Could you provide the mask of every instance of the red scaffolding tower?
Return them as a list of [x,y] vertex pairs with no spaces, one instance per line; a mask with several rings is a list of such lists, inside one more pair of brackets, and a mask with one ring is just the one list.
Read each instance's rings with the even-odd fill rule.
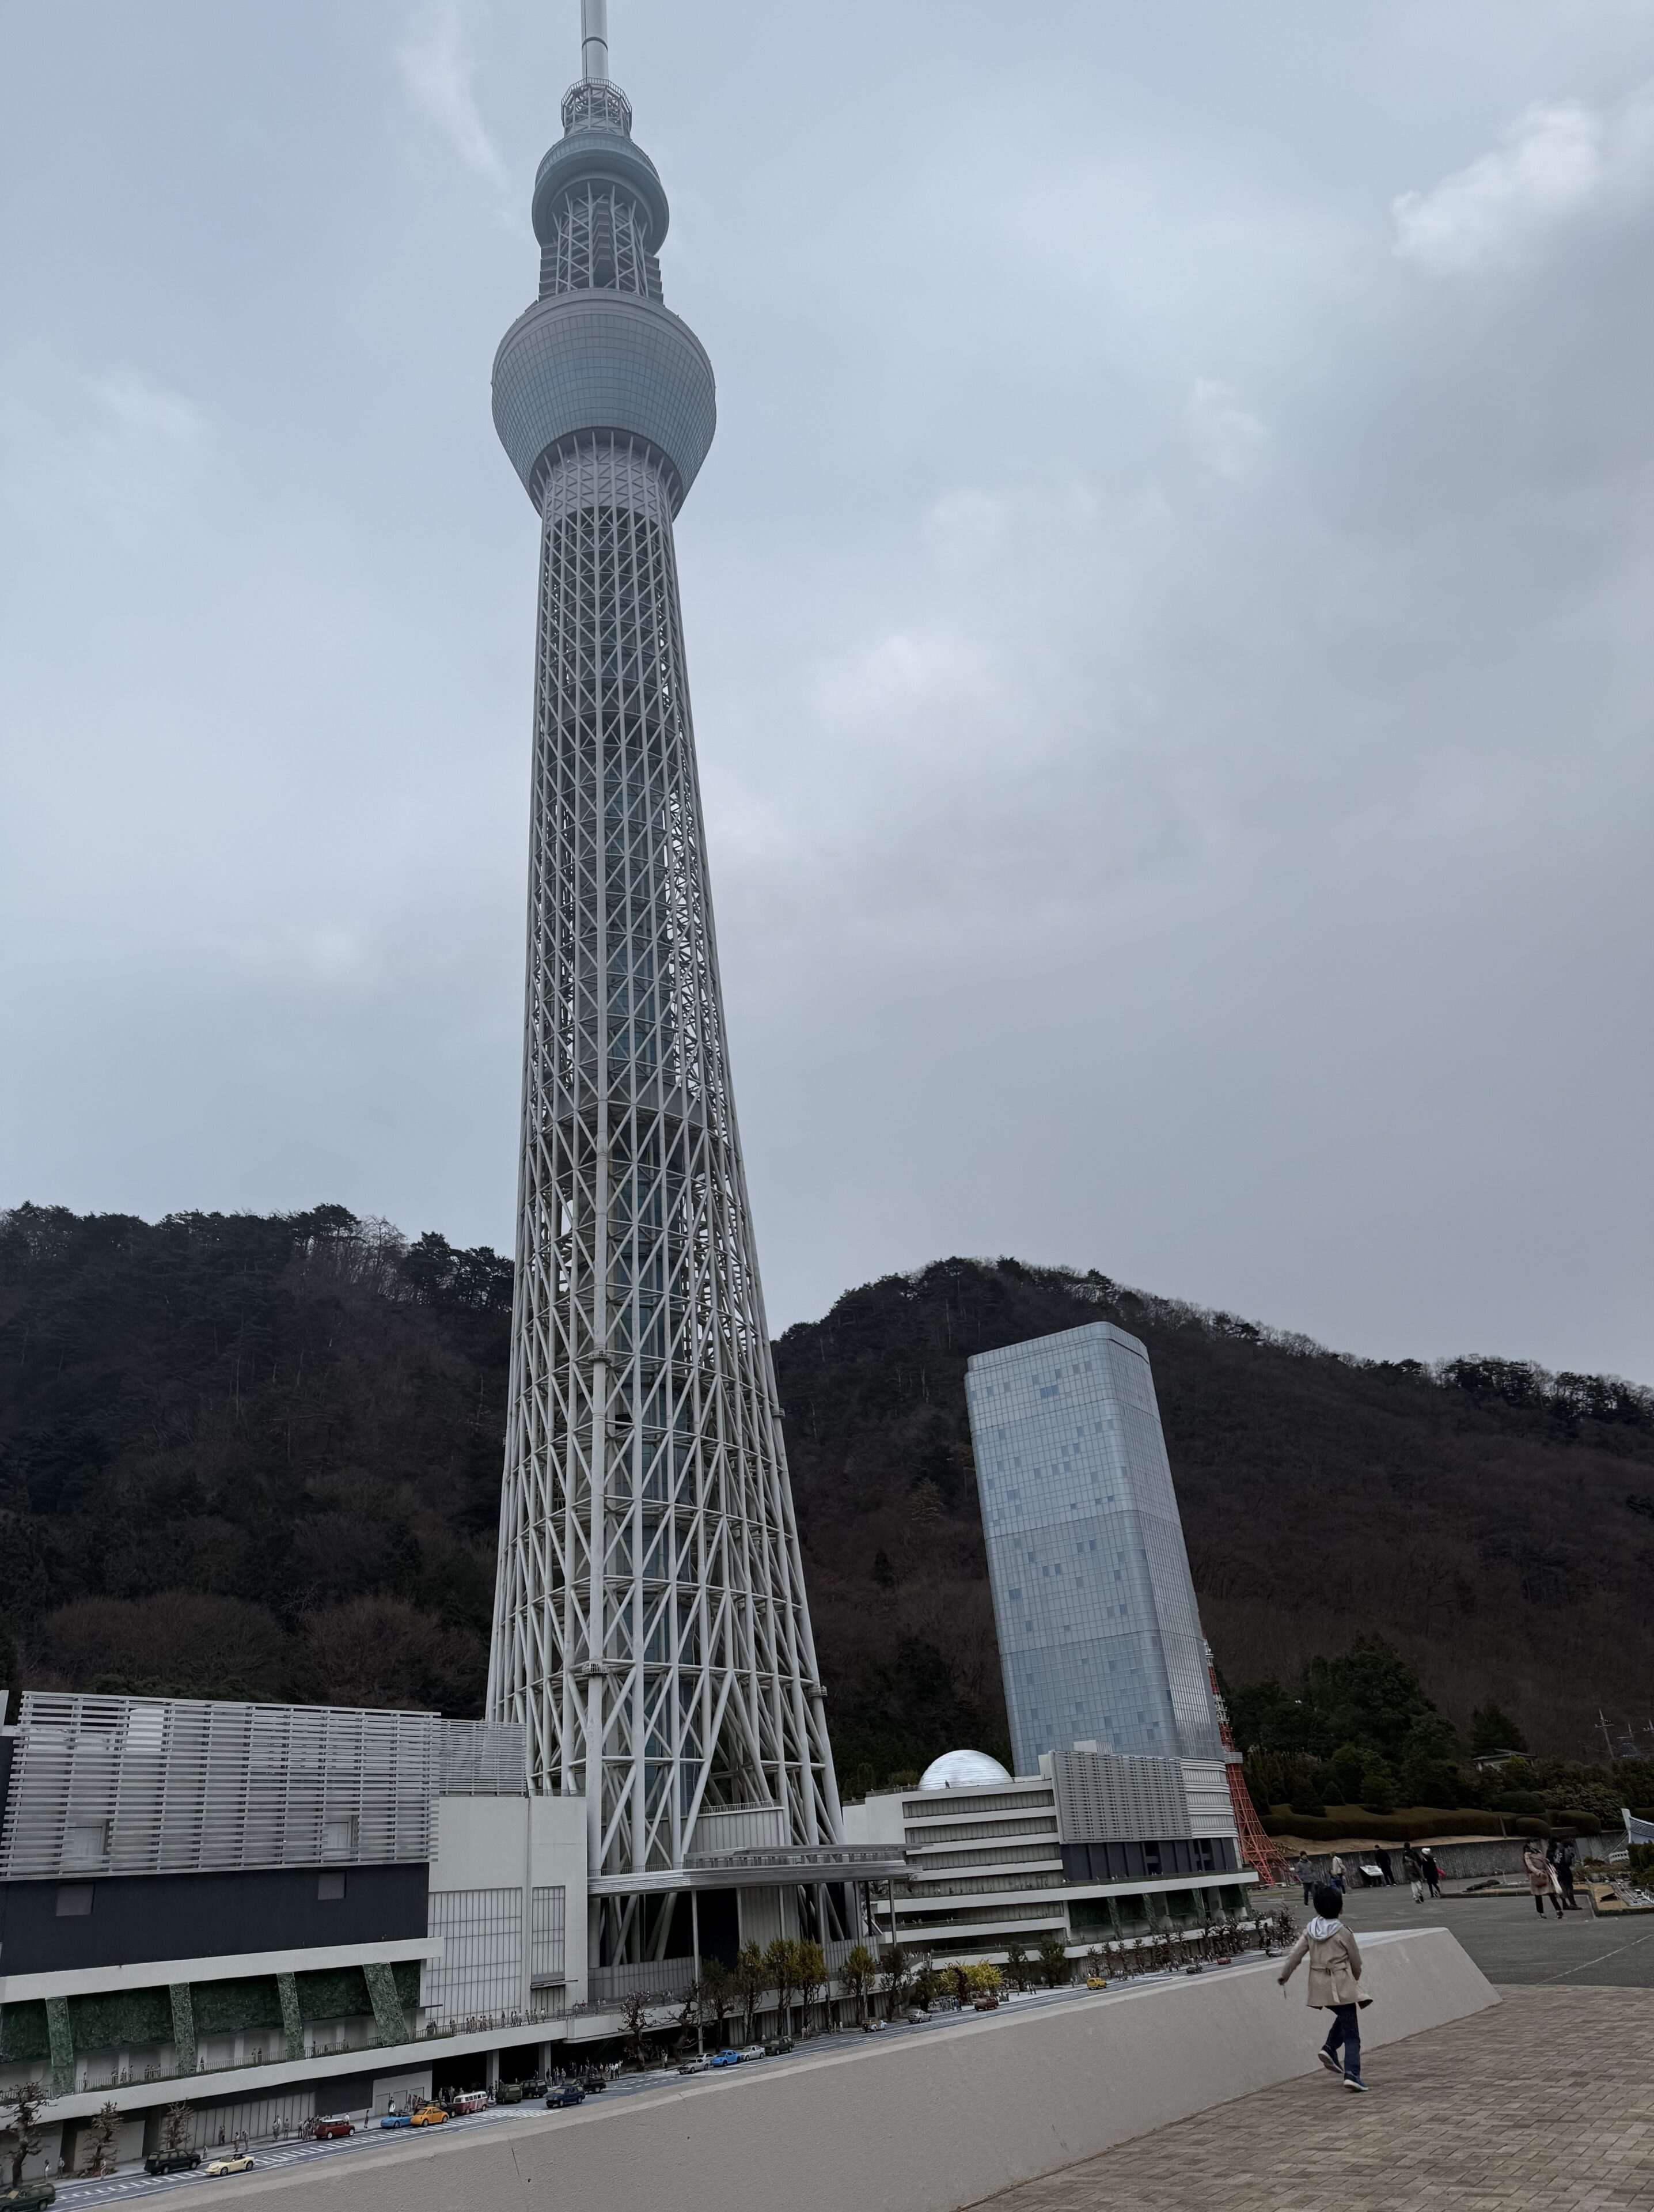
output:
[[1211,1692],[1220,1726],[1221,1740],[1227,1753],[1226,1773],[1233,1811],[1242,1863],[1251,1866],[1265,1885],[1284,1887],[1287,1877],[1284,1856],[1264,1832],[1245,1784],[1231,1726],[1219,1686],[1215,1664],[1209,1646],[1206,1653]]

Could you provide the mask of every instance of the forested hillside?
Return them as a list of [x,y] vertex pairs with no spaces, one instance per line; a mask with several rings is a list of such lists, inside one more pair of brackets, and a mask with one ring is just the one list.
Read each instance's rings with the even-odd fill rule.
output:
[[[818,1644],[840,1769],[865,1784],[965,1741],[1004,1749],[1004,1722],[962,1393],[968,1353],[1102,1316],[1148,1343],[1206,1627],[1231,1680],[1281,1674],[1368,1632],[1390,1638],[1454,1719],[1492,1698],[1518,1717],[1536,1750],[1589,1754],[1600,1703],[1617,1731],[1647,1715],[1654,1664],[1654,1399],[1628,1386],[1491,1360],[1371,1364],[1065,1270],[954,1260],[847,1292],[821,1322],[789,1329],[776,1349]],[[505,1399],[512,1269],[496,1255],[401,1237],[333,1206],[293,1217],[183,1216],[158,1224],[25,1206],[0,1218],[0,1663],[11,1682],[477,1708],[483,1690]]]

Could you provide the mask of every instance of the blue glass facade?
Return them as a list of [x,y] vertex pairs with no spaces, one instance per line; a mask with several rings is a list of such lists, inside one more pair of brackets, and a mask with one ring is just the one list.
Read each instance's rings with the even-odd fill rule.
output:
[[1035,1773],[1041,1753],[1084,1744],[1128,1754],[1215,1759],[1222,1754],[1193,1587],[1145,1348],[1136,1339],[1100,1322],[972,1358],[967,1376],[967,1401],[1016,1772]]

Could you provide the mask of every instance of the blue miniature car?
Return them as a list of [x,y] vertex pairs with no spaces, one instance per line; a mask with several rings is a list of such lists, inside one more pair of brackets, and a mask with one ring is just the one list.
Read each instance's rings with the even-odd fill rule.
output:
[[585,2101],[585,2090],[580,2085],[570,2083],[554,2088],[545,2098],[546,2107],[549,2109],[563,2109],[577,2106]]
[[385,2115],[379,2123],[382,2130],[411,2128],[412,2123],[410,2116],[403,2112],[391,2112]]
[[739,2051],[725,2049],[714,2052],[710,2057],[710,2066],[715,2069],[737,2066],[742,2062]]

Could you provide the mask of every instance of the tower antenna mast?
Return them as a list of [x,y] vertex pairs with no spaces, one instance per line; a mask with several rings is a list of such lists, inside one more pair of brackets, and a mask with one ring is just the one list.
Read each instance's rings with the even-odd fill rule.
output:
[[583,81],[606,83],[609,79],[607,0],[581,0],[582,33],[581,74]]

